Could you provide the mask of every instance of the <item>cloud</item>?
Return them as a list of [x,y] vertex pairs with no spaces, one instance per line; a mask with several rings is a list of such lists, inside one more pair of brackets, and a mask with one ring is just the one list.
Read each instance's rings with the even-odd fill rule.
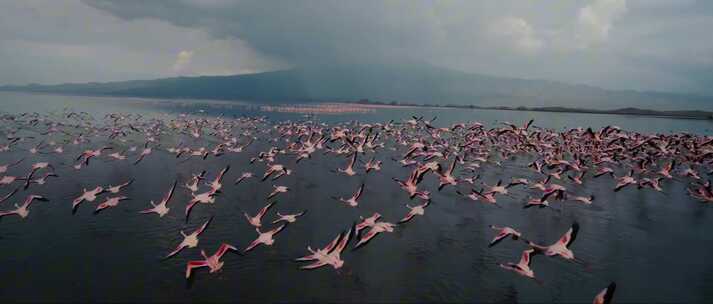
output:
[[[563,0],[529,1],[516,0],[442,1],[379,0],[339,1],[304,0],[300,1],[208,0],[145,1],[140,0],[28,0],[24,1],[0,1],[0,76],[0,83],[101,81],[167,77],[186,74],[197,75],[259,72],[297,66],[326,66],[340,64],[382,64],[431,65],[469,72],[511,77],[548,79],[620,89],[647,89],[713,93],[713,56],[713,40],[703,38],[713,26],[713,5],[708,1],[682,0]],[[180,51],[193,51],[189,63],[176,64]]]
[[175,62],[172,67],[173,71],[180,74],[186,71],[186,70],[190,64],[194,53],[193,51],[181,50],[176,57],[176,58]]
[[524,19],[517,17],[506,17],[495,22],[491,28],[491,32],[500,38],[503,38],[506,44],[517,52],[525,54],[534,54],[538,52],[543,48],[545,43],[535,35],[535,31],[531,25]]
[[577,18],[578,31],[576,37],[579,46],[584,48],[597,45],[606,41],[612,28],[614,21],[624,15],[627,11],[626,0],[595,0],[594,2],[583,7],[579,10]]

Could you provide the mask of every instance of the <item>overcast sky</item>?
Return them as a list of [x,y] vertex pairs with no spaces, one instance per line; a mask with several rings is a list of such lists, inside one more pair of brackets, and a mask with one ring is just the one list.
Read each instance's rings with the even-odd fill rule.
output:
[[279,1],[177,0],[155,1],[133,0],[0,0],[0,84],[51,83],[147,79],[173,76],[242,74],[301,66],[340,64],[427,64],[470,72],[500,76],[545,79],[619,89],[667,91],[713,95],[713,1],[677,0],[488,0],[466,1]]

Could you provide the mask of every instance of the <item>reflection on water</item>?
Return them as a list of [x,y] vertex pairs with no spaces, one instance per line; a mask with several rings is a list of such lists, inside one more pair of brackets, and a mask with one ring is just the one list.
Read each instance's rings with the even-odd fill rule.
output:
[[[185,261],[199,257],[198,249],[186,249],[175,258],[164,261],[160,258],[182,240],[179,230],[193,230],[213,214],[215,219],[200,239],[199,247],[212,254],[223,241],[245,248],[255,237],[254,229],[245,222],[242,212],[253,213],[263,206],[273,184],[252,178],[235,187],[231,182],[246,170],[263,173],[263,164],[250,164],[250,159],[269,145],[259,140],[241,153],[229,153],[220,157],[182,162],[161,148],[137,166],[100,159],[78,172],[69,166],[84,147],[66,146],[65,156],[39,155],[35,158],[57,163],[59,179],[32,188],[52,201],[34,204],[27,219],[11,217],[0,220],[0,298],[7,300],[44,301],[194,301],[209,302],[240,301],[421,302],[425,301],[492,302],[590,302],[596,293],[613,280],[618,284],[615,302],[706,302],[713,299],[713,246],[713,209],[687,197],[684,182],[666,181],[664,194],[630,188],[612,193],[613,180],[605,178],[589,180],[585,188],[568,184],[576,195],[593,194],[598,198],[592,206],[567,204],[558,213],[547,209],[522,211],[521,205],[533,193],[520,188],[512,191],[513,197],[498,198],[501,209],[464,200],[449,188],[432,192],[433,203],[422,216],[393,232],[379,236],[363,249],[344,252],[345,269],[300,270],[293,259],[306,254],[306,245],[323,245],[358,218],[379,211],[385,220],[395,222],[404,215],[408,199],[395,185],[391,177],[403,177],[409,172],[388,159],[400,154],[385,150],[377,156],[384,161],[381,173],[348,177],[330,172],[345,163],[343,159],[316,152],[309,160],[294,164],[292,156],[279,155],[277,161],[288,165],[296,172],[277,181],[293,190],[278,197],[277,210],[291,214],[307,208],[309,212],[278,235],[274,246],[260,247],[244,256],[226,255],[224,268],[218,275],[200,271],[188,285],[184,277]],[[489,125],[504,121],[521,122],[534,117],[538,126],[559,129],[578,126],[599,128],[610,123],[629,129],[651,132],[681,131],[710,134],[711,122],[602,115],[438,109],[420,110],[386,109],[366,114],[316,116],[319,120],[331,123],[356,119],[370,122],[406,119],[412,115],[437,116],[436,125],[476,120]],[[302,120],[299,114],[259,112],[249,105],[206,102],[201,103],[0,93],[3,112],[61,111],[65,106],[100,117],[109,112],[132,112],[155,117],[172,117],[181,112],[227,116],[264,115],[273,120]],[[499,269],[495,262],[516,260],[525,244],[506,241],[493,248],[486,247],[493,235],[490,224],[506,224],[527,232],[530,239],[540,242],[553,242],[575,219],[582,227],[572,249],[589,267],[584,267],[557,259],[540,259],[532,265],[543,286]],[[186,224],[182,212],[191,195],[184,188],[177,191],[169,206],[172,211],[162,219],[136,213],[161,197],[176,177],[181,182],[203,169],[213,174],[228,164],[232,166],[216,204],[196,206]],[[73,216],[70,202],[84,188],[117,183],[135,177],[137,182],[123,192],[132,199],[96,215],[91,212],[97,203],[84,203]],[[528,157],[499,166],[483,165],[481,176],[489,184],[512,177],[536,178],[532,171],[525,168]],[[363,181],[368,186],[358,208],[346,208],[329,197],[353,192]],[[0,163],[6,163],[22,156],[16,152],[0,154]],[[27,161],[10,170],[13,175],[28,171],[31,162]],[[437,180],[428,177],[423,183],[427,189],[437,189]],[[99,147],[102,142],[98,137],[90,145]],[[0,209],[9,209],[12,203],[4,202]],[[273,209],[265,219],[274,219]],[[0,187],[1,194],[10,188]]]

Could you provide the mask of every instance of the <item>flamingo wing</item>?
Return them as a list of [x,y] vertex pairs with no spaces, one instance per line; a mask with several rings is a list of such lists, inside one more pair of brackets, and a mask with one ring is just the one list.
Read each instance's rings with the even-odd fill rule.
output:
[[500,242],[508,236],[508,233],[502,231],[497,235],[496,235],[490,243],[488,247],[492,247],[499,243]]
[[357,191],[354,198],[355,198],[355,202],[357,199],[358,201],[361,196],[363,192],[364,187],[364,183],[363,182]]
[[188,279],[190,276],[192,269],[197,268],[205,267],[209,265],[208,264],[206,261],[190,261],[187,263],[186,272],[186,278]]
[[213,216],[211,216],[199,229],[194,232],[195,234],[196,232],[198,236],[199,235],[203,233],[209,224],[213,220]]
[[172,186],[168,192],[167,192],[163,198],[163,202],[164,200],[167,204],[170,199],[171,199],[174,192],[175,188],[177,184],[177,180],[174,180],[174,182]]
[[222,243],[219,248],[215,254],[219,259],[221,257],[229,250],[237,251],[237,248],[231,245],[226,243]]
[[352,238],[353,232],[355,229],[355,225],[351,225],[353,226],[347,231],[346,235],[343,236],[334,249],[335,252],[341,253],[348,244]]
[[579,225],[576,221],[571,227],[558,241],[560,243],[567,247],[568,247],[573,243],[576,238],[579,229]]
[[178,253],[187,246],[186,244],[182,242],[171,252],[165,256],[165,258],[169,258],[177,254]]
[[273,206],[274,204],[274,202],[271,202],[262,208],[256,216],[258,218],[262,218],[269,208]]
[[310,270],[318,268],[323,266],[327,264],[325,261],[319,260],[311,264],[300,267],[300,269]]
[[402,219],[398,222],[399,224],[408,222],[409,221],[416,215],[412,209],[411,211],[409,211],[407,215]]

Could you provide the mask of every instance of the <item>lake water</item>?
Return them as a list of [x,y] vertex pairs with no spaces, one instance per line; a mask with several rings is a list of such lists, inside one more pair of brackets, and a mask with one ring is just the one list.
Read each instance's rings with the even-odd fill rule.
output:
[[[344,159],[316,152],[311,159],[295,164],[292,156],[278,156],[278,161],[295,171],[273,183],[250,179],[236,186],[231,184],[244,170],[262,174],[265,165],[248,161],[267,146],[259,141],[241,153],[185,161],[158,149],[135,167],[127,162],[93,160],[90,166],[78,171],[71,168],[72,159],[86,148],[102,146],[103,139],[95,138],[89,146],[66,145],[64,156],[36,154],[7,173],[22,176],[33,162],[45,160],[57,165],[59,178],[34,186],[0,205],[0,210],[7,210],[30,193],[44,195],[51,201],[33,203],[28,218],[5,217],[0,220],[0,301],[236,302],[300,302],[311,301],[348,302],[588,302],[611,281],[618,282],[614,302],[713,302],[713,206],[699,203],[686,195],[686,184],[678,181],[665,181],[665,194],[630,187],[615,193],[611,178],[590,179],[584,188],[568,184],[573,193],[596,195],[593,205],[557,204],[563,211],[522,209],[522,205],[534,192],[521,188],[510,189],[514,197],[498,197],[501,208],[470,202],[457,195],[451,186],[438,193],[436,180],[429,176],[422,184],[432,192],[432,203],[423,215],[389,233],[381,234],[362,249],[342,253],[346,265],[340,272],[328,267],[312,271],[301,270],[293,259],[307,254],[306,246],[322,247],[359,217],[381,212],[384,221],[397,222],[408,210],[404,206],[410,200],[390,178],[404,178],[410,171],[388,159],[401,153],[383,150],[377,156],[385,162],[381,173],[349,177],[329,172],[345,164]],[[434,124],[444,126],[456,122],[479,121],[490,127],[505,120],[519,124],[534,117],[536,126],[559,129],[582,126],[597,128],[612,124],[626,129],[650,133],[688,132],[710,136],[713,122],[628,116],[451,109],[390,109],[368,114],[318,115],[313,118],[330,124],[352,120],[372,122],[398,121],[415,116],[438,117]],[[246,104],[152,100],[0,93],[0,112],[13,113],[30,112],[49,113],[67,108],[90,113],[99,119],[108,112],[140,113],[145,116],[170,118],[183,111],[199,115],[265,115],[272,121],[304,119],[303,115],[258,111]],[[275,206],[262,221],[273,221],[275,212],[292,213],[306,209],[310,211],[277,235],[272,247],[261,246],[243,256],[226,254],[222,271],[212,274],[199,269],[188,282],[184,277],[186,260],[200,258],[198,248],[186,249],[173,259],[160,260],[182,240],[179,230],[192,231],[211,216],[215,218],[200,239],[199,247],[212,254],[223,241],[244,249],[257,235],[241,213],[256,214],[274,184],[289,186],[292,191],[279,195]],[[498,268],[497,262],[517,261],[525,244],[507,240],[490,249],[487,245],[495,233],[488,225],[506,225],[520,229],[531,241],[553,243],[575,220],[582,226],[572,250],[588,267],[538,255],[531,266],[543,285]],[[210,178],[228,163],[232,166],[225,179],[223,192],[214,205],[197,205],[186,224],[182,211],[191,194],[185,189],[178,190],[169,204],[171,212],[164,218],[136,213],[159,199],[176,178],[183,183],[193,173],[207,170]],[[132,199],[96,215],[91,212],[98,202],[81,204],[76,215],[71,213],[71,201],[85,188],[120,183],[132,177],[137,181],[123,192]],[[521,157],[502,166],[484,165],[480,177],[489,184],[512,177],[535,178],[534,172],[524,167],[529,157]],[[347,208],[329,196],[349,196],[363,181],[367,186],[358,208]],[[16,160],[31,146],[21,143],[17,152],[0,153],[0,165]],[[13,189],[4,185],[0,195]]]

